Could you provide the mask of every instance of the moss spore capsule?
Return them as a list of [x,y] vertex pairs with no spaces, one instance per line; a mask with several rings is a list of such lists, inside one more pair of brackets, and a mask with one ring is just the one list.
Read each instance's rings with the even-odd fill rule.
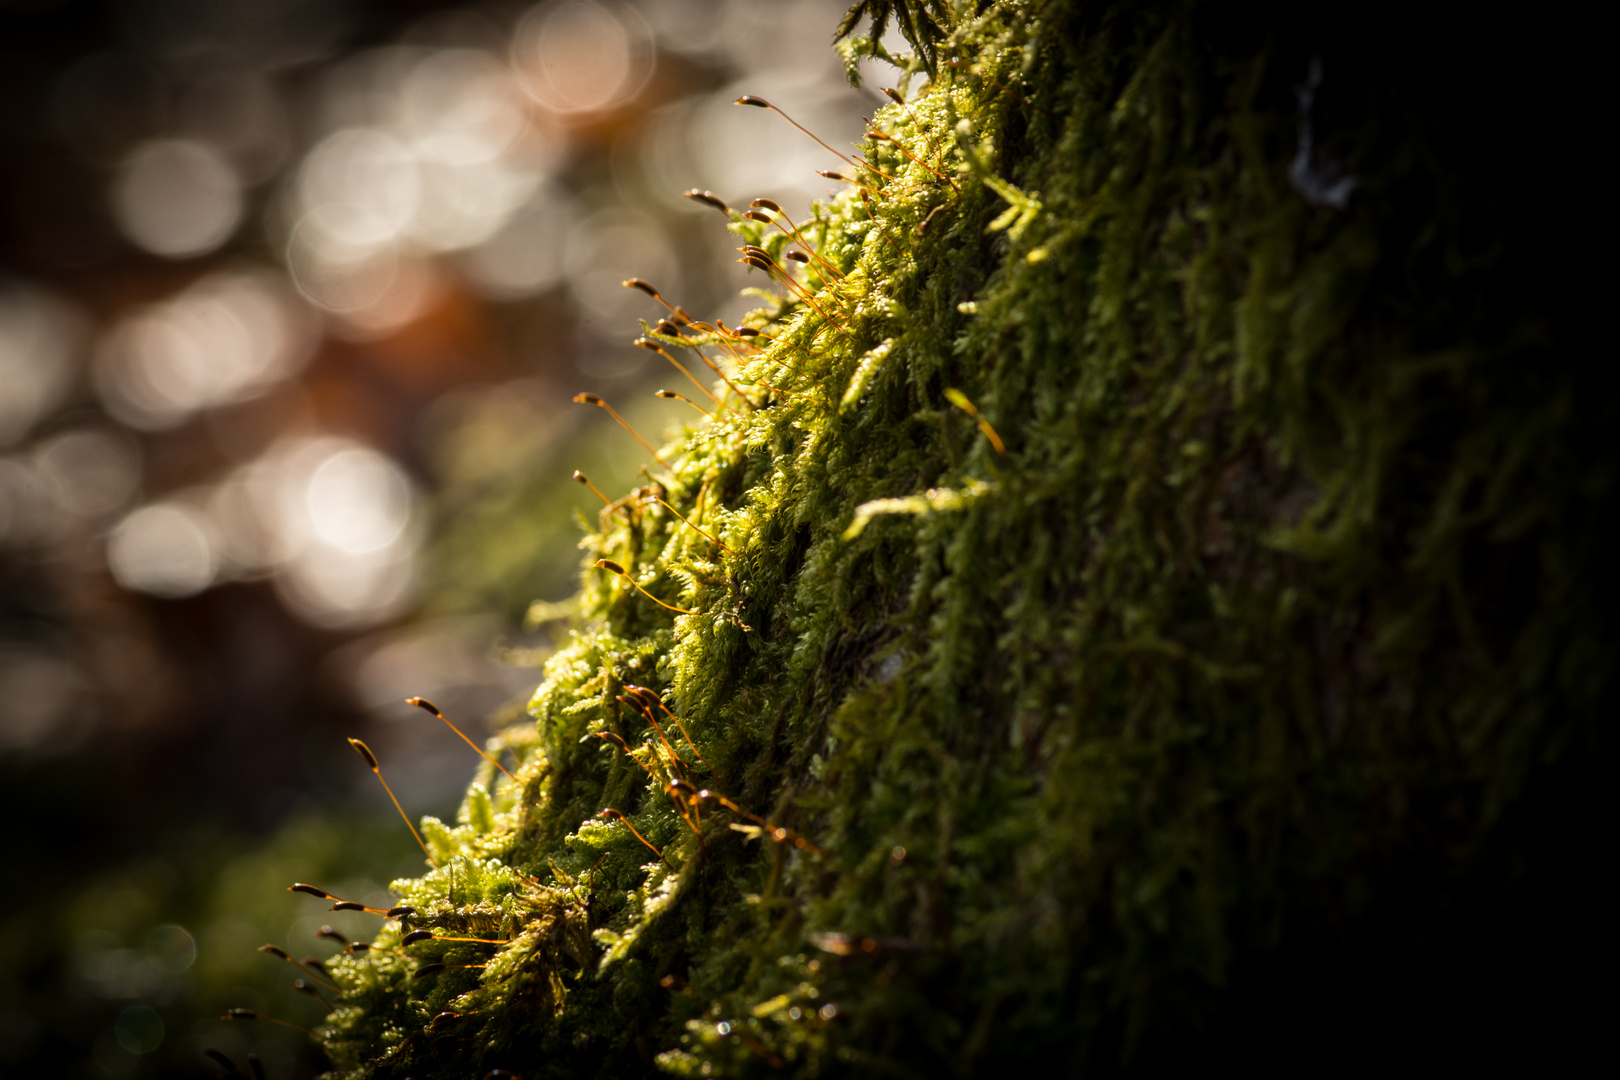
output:
[[693,188],[683,193],[683,197],[711,207],[728,216],[731,212],[730,207],[721,199],[710,191]]
[[379,765],[375,756],[368,746],[359,739],[349,738],[348,742],[365,761],[370,769],[375,773],[379,772]]

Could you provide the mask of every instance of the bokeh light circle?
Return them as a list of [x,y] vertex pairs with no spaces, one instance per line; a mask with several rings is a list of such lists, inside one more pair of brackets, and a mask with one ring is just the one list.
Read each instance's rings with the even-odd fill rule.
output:
[[121,521],[109,539],[107,554],[109,567],[120,586],[164,598],[178,598],[201,592],[212,583],[217,567],[217,552],[206,520],[197,511],[176,503],[157,503],[140,508]]
[[193,140],[167,139],[144,143],[128,158],[116,181],[113,194],[113,214],[121,230],[131,241],[149,253],[172,258],[192,257],[214,251],[229,239],[242,218],[244,208],[241,181],[224,155],[207,143]]
[[394,244],[355,244],[339,239],[330,225],[330,219],[341,216],[341,209],[323,208],[303,219],[293,230],[287,245],[286,258],[289,271],[299,290],[311,301],[328,312],[341,313],[361,310],[382,300],[387,294],[399,270],[399,258]]
[[621,105],[636,96],[651,74],[653,58],[649,32],[638,14],[620,3],[564,0],[536,6],[520,22],[513,37],[512,59],[524,90],[538,103],[556,113],[590,113]]
[[282,275],[252,267],[220,271],[203,278],[167,302],[141,310],[121,321],[98,348],[94,371],[96,389],[110,414],[140,430],[159,430],[177,425],[199,410],[248,399],[296,372],[308,359],[315,345],[313,313],[294,296]]
[[44,442],[35,453],[35,460],[42,474],[52,483],[57,503],[72,513],[88,516],[97,516],[117,511],[127,504],[140,486],[140,455],[138,443],[121,433],[91,429],[81,429],[61,433]]
[[384,456],[367,448],[356,447],[335,453],[318,466],[309,479],[306,491],[306,504],[318,538],[346,553],[357,554],[379,550],[393,542],[404,528],[410,515],[411,490],[404,473]]
[[399,235],[415,215],[421,196],[421,182],[411,150],[391,134],[378,128],[348,128],[331,134],[309,153],[299,172],[298,192],[302,205],[314,213],[320,228],[329,233],[333,242],[358,249],[387,243]]

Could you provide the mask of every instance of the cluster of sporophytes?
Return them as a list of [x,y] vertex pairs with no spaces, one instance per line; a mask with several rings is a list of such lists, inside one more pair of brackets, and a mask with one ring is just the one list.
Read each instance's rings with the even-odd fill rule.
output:
[[1298,1020],[1311,964],[1426,922],[1479,867],[1507,857],[1515,814],[1590,741],[1616,659],[1596,515],[1614,472],[1599,431],[1613,405],[1584,389],[1544,311],[1511,300],[1534,285],[1512,237],[1481,247],[1478,196],[1423,112],[1363,79],[1332,105],[1335,71],[1306,34],[1246,34],[1197,5],[1110,8],[1058,0],[897,6],[921,48],[841,174],[847,190],[791,223],[767,199],[739,212],[706,193],[773,288],[742,329],[708,324],[670,301],[644,328],[647,343],[692,374],[693,422],[650,456],[644,486],[600,507],[569,643],[550,659],[526,721],[499,739],[455,823],[421,822],[430,873],[397,882],[378,937],[326,965],[334,1009],[316,1034],[341,1076],[604,1075],[941,1075],[1053,1060],[1068,1068],[1150,1061],[1202,1030],[1262,1031],[1233,999]]

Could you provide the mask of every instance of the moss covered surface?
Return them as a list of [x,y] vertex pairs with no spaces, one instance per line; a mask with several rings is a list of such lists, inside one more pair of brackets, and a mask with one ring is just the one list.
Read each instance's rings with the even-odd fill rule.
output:
[[[755,399],[680,432],[640,491],[603,510],[589,547],[576,627],[506,744],[522,764],[514,783],[485,767],[455,826],[425,823],[437,870],[393,888],[436,933],[512,943],[430,942],[347,957],[332,967],[345,992],[321,1036],[340,1076],[463,1077],[498,1067],[538,1076],[961,1075],[1038,1061],[1111,1072],[1303,1021],[1297,994],[1339,1009],[1369,986],[1346,975],[1363,945],[1381,963],[1524,875],[1562,804],[1543,791],[1595,753],[1616,656],[1604,507],[1613,483],[1613,398],[1570,358],[1561,305],[1507,179],[1477,182],[1459,74],[1402,63],[1422,42],[1389,45],[1362,66],[1329,24],[1237,30],[1200,5],[1122,8],[1033,0],[934,11],[948,31],[874,124],[900,142],[867,142],[873,172],[802,225],[824,259],[799,270],[815,301],[773,300],[734,378]],[[733,231],[783,259],[784,236],[734,215]],[[671,712],[636,707],[635,685],[656,690]],[[594,563],[609,559],[677,615]],[[1466,965],[1435,985],[1443,997],[1468,981]]]

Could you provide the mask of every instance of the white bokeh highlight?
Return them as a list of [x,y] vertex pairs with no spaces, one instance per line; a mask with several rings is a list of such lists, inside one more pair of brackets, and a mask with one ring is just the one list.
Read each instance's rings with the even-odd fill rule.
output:
[[[280,213],[286,223],[285,261],[297,286],[314,304],[337,316],[336,331],[361,340],[397,331],[429,309],[447,285],[434,260],[439,255],[480,250],[504,237],[507,225],[524,214],[559,159],[559,145],[520,88],[511,67],[489,51],[465,47],[434,49],[394,47],[359,55],[328,79],[323,113],[330,128],[306,156],[282,194]],[[551,276],[499,256],[482,258],[491,268],[472,284],[489,281],[491,291],[528,294],[537,279]]]
[[199,411],[252,398],[295,373],[306,363],[316,342],[314,318],[276,273],[255,269],[220,271],[203,279],[166,302],[136,312],[118,324],[98,349],[94,374],[101,401],[114,417],[139,430],[153,431],[173,427]]
[[384,456],[365,447],[340,450],[325,459],[310,476],[306,489],[306,503],[317,538],[346,554],[367,554],[387,547],[399,537],[408,522],[411,509],[411,488],[402,471]]
[[114,577],[124,588],[163,598],[179,598],[199,593],[213,583],[218,564],[218,551],[208,519],[195,509],[176,502],[164,502],[141,507],[120,522],[108,539],[107,560]]
[[540,4],[523,17],[513,36],[512,61],[525,91],[546,109],[563,114],[596,112],[619,104],[636,95],[651,74],[653,55],[649,29],[638,12],[621,3],[573,0]]
[[114,218],[126,237],[148,253],[171,258],[195,257],[216,250],[228,240],[242,219],[244,203],[241,179],[225,155],[208,143],[183,138],[148,141],[137,148],[125,163],[116,180],[112,199]]
[[424,528],[415,486],[400,465],[371,447],[337,436],[308,435],[286,438],[209,489],[199,489],[136,509],[117,525],[108,541],[108,564],[116,579],[127,588],[166,598],[188,596],[223,581],[270,579],[279,596],[298,616],[316,626],[341,629],[374,625],[404,612],[414,598],[417,554]]

